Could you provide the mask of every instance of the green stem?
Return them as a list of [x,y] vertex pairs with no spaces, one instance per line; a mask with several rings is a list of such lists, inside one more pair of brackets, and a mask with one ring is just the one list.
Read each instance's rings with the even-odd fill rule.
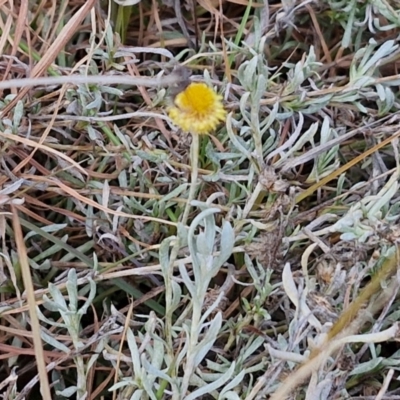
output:
[[[191,207],[191,201],[195,198],[197,189],[199,150],[199,135],[194,133],[192,135],[192,143],[190,151],[191,175],[191,182],[187,201],[183,215],[178,227],[178,232],[176,240],[171,250],[169,262],[168,276],[165,283],[166,301],[166,316],[165,320],[166,336],[166,340],[171,358],[174,357],[173,349],[173,345],[172,324],[173,326],[172,315],[174,310],[170,308],[172,296],[172,291],[171,282],[173,278],[173,266],[178,256],[181,245],[179,229],[185,229],[188,219]],[[159,389],[156,394],[156,399],[161,399],[163,395],[168,382],[164,380],[161,380]],[[172,364],[168,373],[172,377],[174,377],[175,373]],[[189,376],[192,374],[185,374],[185,376]],[[195,320],[199,319],[197,315]],[[193,338],[193,332],[190,337]],[[191,362],[193,364],[192,359]]]
[[191,175],[191,183],[188,197],[181,223],[184,227],[187,222],[191,206],[191,202],[195,197],[198,186],[197,187],[198,171],[199,149],[199,135],[194,133],[192,135],[192,143],[190,151],[190,155],[191,167],[192,170]]

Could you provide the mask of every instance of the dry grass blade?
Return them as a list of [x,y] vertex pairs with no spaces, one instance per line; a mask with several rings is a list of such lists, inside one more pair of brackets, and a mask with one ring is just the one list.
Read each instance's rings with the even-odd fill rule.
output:
[[27,253],[20,223],[19,224],[18,211],[12,206],[13,222],[13,227],[18,254],[19,261],[21,268],[22,276],[26,293],[31,327],[35,354],[40,383],[40,391],[43,399],[48,400],[52,399],[48,377],[46,369],[45,358],[43,350],[43,345],[41,337],[41,328],[37,314],[36,307],[37,307],[35,293],[28,260]]
[[[85,19],[96,2],[96,0],[87,0],[82,7],[78,10],[64,27],[63,29],[41,59],[33,68],[31,74],[33,78],[41,76],[64,48],[66,44],[70,41],[71,37],[75,34],[83,20]],[[16,105],[17,101],[23,98],[29,92],[29,86],[20,91],[15,99],[2,110],[3,115],[7,115],[10,110]],[[28,3],[26,0],[24,3]]]
[[378,144],[369,149],[362,154],[359,155],[338,169],[308,188],[308,189],[301,193],[296,197],[296,203],[298,203],[314,193],[317,189],[325,185],[332,180],[336,178],[361,161],[365,160],[369,155],[373,154],[391,142],[397,139],[400,135],[400,131],[397,131],[391,136],[387,138]]
[[17,136],[12,136],[8,135],[3,132],[0,132],[0,137],[4,138],[4,139],[21,143],[27,146],[32,147],[35,149],[40,149],[44,151],[59,157],[65,160],[69,164],[81,172],[86,175],[87,174],[86,170],[81,167],[78,163],[74,162],[71,158],[60,152],[48,146],[38,143],[26,138]]
[[[10,56],[13,57],[17,54],[18,49],[18,45],[22,37],[24,31],[26,27],[26,22],[28,11],[29,0],[22,0],[17,13],[18,17],[17,20],[12,48]],[[10,58],[3,77],[7,77],[11,69],[12,63],[12,58]],[[10,12],[9,18],[10,22],[13,19]],[[4,37],[8,37],[8,34],[3,33]],[[0,50],[2,47],[0,45]]]

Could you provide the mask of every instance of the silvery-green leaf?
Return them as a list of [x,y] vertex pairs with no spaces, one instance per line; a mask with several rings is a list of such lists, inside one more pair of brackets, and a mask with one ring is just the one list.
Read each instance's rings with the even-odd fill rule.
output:
[[298,114],[298,119],[294,132],[293,132],[288,140],[286,140],[284,144],[273,151],[267,156],[267,160],[269,160],[276,156],[278,153],[281,157],[279,158],[287,158],[286,154],[284,152],[287,148],[291,148],[291,147],[295,142],[302,132],[302,130],[304,122],[304,117],[303,115],[300,111]]
[[[253,263],[250,257],[247,253],[244,253],[244,259],[247,271],[248,271],[254,283],[259,283],[262,279],[263,277],[258,275],[258,273],[255,268]],[[261,273],[262,275],[262,270]]]
[[194,364],[196,368],[203,359],[214,344],[222,324],[222,316],[221,312],[218,312],[212,321],[206,333],[203,338],[196,346],[196,355],[194,359]]
[[223,399],[224,397],[222,396],[225,396],[225,398],[230,398],[226,396],[230,390],[236,388],[244,378],[246,372],[245,370],[241,370],[231,382],[230,382],[221,390],[219,399],[220,398]]
[[[151,372],[150,374],[142,374],[141,379],[141,383],[146,393],[150,398],[152,400],[157,400],[157,398],[154,392],[154,386],[153,388],[154,383],[155,375],[152,376]],[[154,368],[148,363],[149,369],[151,369],[156,372],[156,369]],[[142,356],[142,365],[145,361],[145,358],[143,353]]]
[[165,280],[169,275],[168,271],[169,267],[169,259],[170,261],[169,255],[171,242],[175,239],[174,237],[170,237],[163,240],[160,245],[159,252],[159,260],[161,267],[161,269]]
[[201,262],[199,256],[197,252],[196,240],[196,236],[195,231],[200,223],[207,217],[215,213],[220,212],[220,210],[216,208],[208,208],[210,209],[203,210],[200,214],[195,217],[190,226],[188,234],[188,244],[190,252],[192,259],[193,269],[196,276],[200,276]]
[[113,49],[114,47],[114,36],[111,24],[106,24],[105,31],[105,41],[108,49]]
[[171,284],[172,288],[172,295],[171,308],[174,309],[177,307],[182,299],[182,291],[181,287],[178,283],[173,280],[172,280]]
[[97,130],[92,127],[94,126],[88,125],[86,127],[90,140],[94,141],[95,142],[101,143],[103,138],[102,137],[101,133]]
[[[43,303],[44,308],[52,312],[65,312],[68,310],[64,309],[64,311],[57,303],[52,301],[45,295],[43,297],[44,302]],[[44,318],[48,319],[43,315],[43,319]],[[65,326],[63,323],[61,326]],[[42,320],[46,322],[44,319]],[[49,321],[51,322],[50,319]],[[40,319],[42,319],[41,317]]]
[[295,305],[296,309],[298,309],[299,303],[299,294],[297,288],[295,284],[289,263],[286,263],[283,270],[282,277],[282,281],[284,289],[287,295],[293,304]]
[[24,106],[22,101],[20,100],[19,100],[14,108],[13,123],[13,127],[15,131],[16,132],[17,132],[21,122],[24,112]]
[[[389,40],[382,43],[382,44],[371,58],[367,61],[363,58],[360,64],[359,72],[361,76],[369,74],[373,72],[379,65],[381,60],[388,55],[392,54],[398,47],[393,40]],[[370,45],[374,46],[377,44],[372,42],[373,39],[370,39]]]
[[[18,190],[24,182],[24,179],[19,179],[6,186],[2,189],[0,191],[0,195],[6,195],[11,194]],[[68,224],[64,224],[62,225],[66,225]],[[52,224],[51,226],[53,226]]]
[[248,105],[249,99],[251,95],[251,92],[245,92],[241,97],[239,101],[239,106],[240,110],[243,120],[247,125],[251,126],[251,121],[248,109]]
[[[183,346],[178,354],[177,358],[176,359],[176,365],[179,366],[182,364],[184,359],[187,355],[188,348],[189,344],[189,340],[185,340]],[[182,328],[185,333],[185,337],[188,338],[190,335],[189,330],[191,329],[186,325],[184,324]]]
[[384,87],[384,100],[379,101],[378,99],[377,103],[379,108],[379,114],[380,116],[385,115],[390,112],[390,110],[394,107],[396,99],[394,94],[392,90],[388,87]]
[[129,197],[123,196],[123,200],[124,202],[130,209],[137,210],[146,214],[149,213],[151,213],[151,210],[147,209],[137,200],[133,197]]
[[265,370],[265,364],[266,364],[264,360],[261,360],[260,362],[250,367],[246,368],[246,370],[245,370],[247,374],[252,374],[261,371]]
[[41,329],[40,333],[41,337],[45,342],[49,344],[53,347],[67,354],[69,354],[71,351],[68,347],[63,344],[55,339],[55,338],[49,335],[43,331]]
[[142,0],[115,0],[113,1],[120,5],[125,6],[131,6],[139,3]]
[[[53,225],[41,226],[43,227],[39,228],[45,232],[50,233],[57,232],[65,228],[68,224],[51,224]],[[38,233],[34,231],[30,231],[24,238],[25,241],[30,238],[36,235]]]
[[238,72],[238,78],[242,84],[243,88],[247,91],[251,91],[253,88],[254,84],[253,79],[256,74],[256,72],[258,61],[257,56],[255,56],[250,60],[245,62],[239,67]]
[[203,221],[205,226],[204,232],[202,232],[207,243],[207,249],[203,254],[208,256],[212,254],[214,247],[215,242],[216,228],[215,219],[213,214],[209,214],[204,217]]
[[123,380],[121,381],[116,383],[109,388],[108,391],[114,391],[130,385],[131,385],[131,381],[127,380]]
[[354,19],[354,15],[356,11],[355,1],[350,4],[354,4],[348,15],[349,15],[345,29],[344,33],[342,37],[342,47],[346,49],[347,48],[348,48],[351,42],[351,37],[353,31]]
[[100,86],[99,89],[102,93],[106,93],[120,97],[123,96],[124,92],[121,90],[120,89],[108,86]]
[[129,327],[127,331],[127,337],[128,345],[131,354],[134,372],[137,379],[142,376],[141,369],[141,364],[139,350],[137,346],[135,337],[131,329]]
[[366,107],[359,102],[354,102],[354,104],[358,109],[361,113],[368,114],[368,111]]
[[[49,283],[48,288],[51,295],[54,301],[59,307],[60,310],[67,311],[68,307],[64,298],[64,297],[56,285]],[[43,298],[48,300],[50,303],[50,299],[45,296],[44,294]]]
[[265,342],[265,339],[263,337],[257,336],[252,342],[250,346],[246,347],[242,355],[240,356],[243,361],[244,362],[253,355],[258,348]]
[[71,386],[67,388],[66,388],[63,390],[57,390],[56,393],[59,396],[67,397],[68,398],[75,394],[77,391],[77,386]]
[[265,94],[267,82],[265,77],[263,75],[259,75],[257,78],[256,86],[256,90],[252,92],[252,103],[256,106],[258,106],[257,108],[259,111],[259,105],[261,100]]
[[88,362],[86,366],[86,370],[89,371],[91,371],[90,370],[96,362],[98,360],[100,353],[102,350],[101,351],[100,349],[99,354],[95,354],[90,357]]
[[[211,256],[213,251],[213,246],[214,242],[212,243],[212,247],[209,247],[210,244],[208,236],[209,236],[207,231],[205,232],[201,232],[197,235],[196,240],[196,249],[203,260],[204,259],[208,257],[206,256]],[[211,235],[214,240],[215,236],[215,229],[214,232],[210,232],[210,237]]]
[[348,233],[344,233],[340,235],[341,240],[346,241],[352,241],[356,239],[357,237],[354,233],[350,232],[346,232]]
[[375,85],[376,91],[379,97],[379,100],[384,101],[385,101],[386,95],[385,90],[386,88],[382,85],[378,83],[378,84]]
[[365,207],[368,211],[368,217],[370,218],[374,216],[384,207],[388,205],[390,201],[396,193],[398,189],[398,185],[397,181],[392,181],[389,185],[385,185],[385,186],[378,194],[378,198],[375,202],[371,202],[371,204]]
[[233,146],[240,152],[248,159],[250,160],[252,158],[250,152],[243,146],[239,140],[239,137],[233,132],[232,123],[232,113],[229,113],[227,117],[226,124],[227,132],[231,141]]
[[[50,256],[57,252],[58,252],[63,249],[62,248],[60,245],[56,244],[52,245],[54,246],[51,246],[47,249],[36,256],[33,260],[37,262],[44,259],[51,259],[51,257]],[[65,243],[66,243],[68,239],[68,235],[64,235],[60,240]]]
[[215,371],[220,374],[219,375],[223,374],[230,365],[231,364],[230,361],[226,360],[223,356],[217,357],[222,360],[222,364],[220,360],[217,362],[207,359],[205,360],[206,362],[207,370],[214,371]]
[[88,205],[86,209],[85,228],[86,233],[89,238],[92,238],[93,236],[94,223],[95,219],[94,217],[93,206],[89,205]]
[[190,294],[193,299],[196,298],[196,290],[195,286],[193,282],[190,278],[187,272],[186,267],[184,263],[179,263],[179,270],[184,283]]
[[185,400],[193,400],[198,398],[205,394],[210,393],[215,390],[222,386],[226,382],[230,379],[234,372],[235,366],[237,365],[233,361],[230,367],[220,378],[215,381],[196,390],[187,396],[186,395]]
[[[212,373],[202,372],[199,367],[199,369],[197,371],[198,376],[205,382],[212,382],[218,379],[226,372],[226,368],[224,368],[222,373]],[[208,361],[207,359],[206,361]]]
[[232,254],[233,249],[235,241],[235,234],[234,230],[231,225],[228,221],[224,221],[223,224],[221,233],[220,254],[214,259],[213,264],[213,270],[216,269],[218,270],[213,272],[217,272],[221,266],[225,263]]
[[102,207],[108,208],[109,202],[110,192],[110,188],[109,184],[107,180],[105,180],[103,185],[102,192],[102,199],[101,204],[104,206]]
[[169,156],[164,150],[145,151],[141,150],[135,150],[136,155],[140,157],[141,159],[150,161],[156,163],[161,163],[168,160]]
[[89,278],[88,281],[90,289],[89,294],[85,302],[81,307],[79,310],[79,315],[85,315],[88,309],[91,305],[96,295],[96,284],[93,279]]
[[[131,145],[130,138],[123,134],[119,128],[115,123],[113,126],[114,132],[115,134],[124,146],[127,151],[130,152],[131,150]],[[126,186],[128,185],[123,185]]]
[[151,365],[157,369],[161,369],[164,359],[164,355],[166,351],[165,349],[164,342],[160,339],[154,336],[153,341],[153,353],[151,357]]
[[[211,208],[203,210],[199,215],[197,215],[193,221],[190,226],[189,235],[193,237],[195,237],[195,231],[197,227],[202,221],[206,223],[206,225],[213,227],[213,219],[211,219],[211,226],[210,224],[210,220],[207,221],[207,217],[209,217],[213,214],[218,213],[221,211],[217,208]],[[192,240],[192,247],[194,243]]]
[[[23,340],[19,336],[15,336],[12,338],[11,345],[15,348],[21,348],[23,344]],[[17,362],[19,358],[19,355],[15,355],[17,356],[10,357],[7,364],[9,368],[11,368],[15,365],[17,367],[18,367]],[[24,315],[21,315],[21,317],[17,317],[17,320],[20,328],[26,328],[27,323],[26,319]]]
[[377,368],[381,365],[385,358],[381,357],[377,357],[370,360],[366,362],[361,363],[354,367],[350,373],[348,374],[351,376],[353,375],[366,374],[370,373],[372,371],[376,371]]
[[220,302],[224,296],[224,294],[222,291],[218,296],[216,300],[213,302],[211,306],[209,306],[202,316],[201,321],[200,319],[200,324],[204,324],[205,322],[212,313],[218,306]]
[[42,266],[38,264],[38,263],[31,259],[28,259],[29,264],[31,268],[38,270],[45,270],[51,268],[50,260],[46,260],[42,265],[46,266],[44,267],[46,268],[42,268]]
[[321,144],[324,143],[325,143],[330,139],[332,132],[332,130],[330,126],[330,120],[326,115],[325,117],[322,124],[320,132],[321,136],[321,141],[320,139]]
[[186,183],[180,185],[173,190],[162,197],[159,201],[161,203],[167,202],[168,201],[172,199],[180,196],[183,192],[187,190],[188,186],[188,184]]
[[280,107],[279,102],[275,102],[268,116],[262,120],[260,124],[261,126],[261,134],[264,134],[272,125],[276,120],[277,115]]
[[74,312],[77,311],[78,299],[77,286],[77,281],[76,270],[74,269],[70,269],[68,273],[68,277],[66,285],[69,298],[69,309]]
[[235,392],[234,391],[230,391],[225,393],[224,394],[219,396],[218,399],[219,400],[225,400],[223,399],[232,400],[240,400],[240,399],[239,395]]
[[93,110],[97,111],[100,110],[101,106],[102,106],[103,100],[99,91],[96,88],[96,90],[92,92],[92,97],[94,94],[94,99],[85,106],[85,109],[88,110]]
[[147,372],[155,377],[165,380],[171,384],[172,384],[172,378],[167,374],[158,368],[148,362],[148,360],[144,357],[142,357],[142,362],[143,366]]
[[143,396],[144,390],[140,389],[137,389],[130,398],[130,400],[143,400]]
[[314,137],[318,130],[318,123],[312,123],[307,131],[301,134],[296,142],[290,147],[288,149],[283,158],[274,164],[275,167],[279,167],[287,162],[286,160],[291,156],[302,148],[303,148],[306,143],[309,142],[311,143],[314,139]]
[[188,233],[189,229],[186,225],[182,225],[182,223],[178,222],[177,227],[177,236],[179,240],[180,245],[183,246],[187,246],[188,240]]
[[164,56],[167,58],[171,59],[175,57],[169,50],[162,48],[156,48],[144,47],[136,46],[138,47],[124,46],[120,46],[116,52],[115,53],[115,57],[123,57],[127,56],[127,55],[131,57],[132,53],[141,53],[139,54],[146,53],[155,54]]
[[120,187],[126,187],[128,186],[127,171],[125,170],[123,170],[119,173],[118,178],[118,182]]

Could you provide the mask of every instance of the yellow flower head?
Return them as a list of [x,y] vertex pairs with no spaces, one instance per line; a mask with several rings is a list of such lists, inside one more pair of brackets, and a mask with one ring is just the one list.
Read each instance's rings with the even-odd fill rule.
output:
[[216,128],[220,122],[226,118],[226,112],[222,103],[222,96],[218,95],[215,91],[204,83],[198,83],[192,82],[184,90],[177,94],[174,100],[174,105],[168,109],[168,113],[173,123],[179,127],[184,131],[199,134],[208,134]]

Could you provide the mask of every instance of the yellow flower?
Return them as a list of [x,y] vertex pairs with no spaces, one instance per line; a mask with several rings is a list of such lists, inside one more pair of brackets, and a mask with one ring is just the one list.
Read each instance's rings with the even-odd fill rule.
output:
[[215,91],[204,83],[196,83],[194,82],[189,84],[186,89],[176,95],[173,106],[168,109],[168,113],[173,123],[179,127],[184,131],[199,134],[208,134],[216,128],[220,122],[226,118],[226,112],[222,103],[222,96],[218,95]]

